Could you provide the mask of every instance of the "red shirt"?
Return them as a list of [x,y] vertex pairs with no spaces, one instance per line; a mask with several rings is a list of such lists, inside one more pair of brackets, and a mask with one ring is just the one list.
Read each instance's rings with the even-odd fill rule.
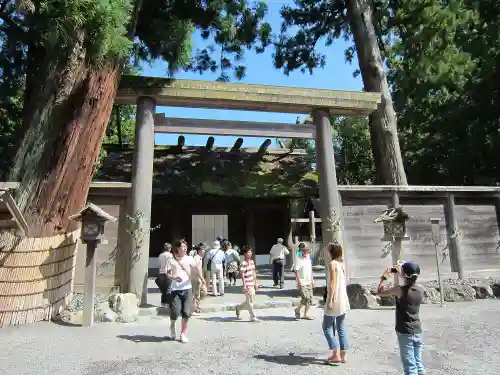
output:
[[241,274],[244,281],[244,285],[246,288],[251,287],[255,287],[255,277],[254,277],[256,266],[255,268],[255,264],[253,260],[248,260],[250,261],[243,261],[241,266],[240,269]]

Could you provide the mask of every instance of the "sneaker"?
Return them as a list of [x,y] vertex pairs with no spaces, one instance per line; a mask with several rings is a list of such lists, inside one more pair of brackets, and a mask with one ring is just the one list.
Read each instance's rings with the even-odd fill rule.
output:
[[261,322],[259,321],[261,320],[256,317],[255,317],[251,319],[251,322]]
[[181,332],[180,337],[180,342],[183,343],[188,343],[189,340],[188,339],[185,334],[182,334]]
[[170,331],[171,335],[170,336],[171,340],[175,340],[176,338],[176,329],[175,325],[171,325],[170,327]]
[[237,305],[235,308],[235,313],[238,320],[240,317],[240,309]]

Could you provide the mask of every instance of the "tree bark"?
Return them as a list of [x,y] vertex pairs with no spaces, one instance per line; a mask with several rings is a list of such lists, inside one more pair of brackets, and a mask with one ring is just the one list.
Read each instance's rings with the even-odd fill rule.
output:
[[99,69],[89,67],[84,50],[85,35],[82,34],[65,56],[63,52],[56,60],[49,54],[43,61],[38,61],[40,68],[37,74],[35,86],[31,81],[27,87],[37,87],[37,91],[31,92],[27,96],[23,118],[24,135],[10,175],[10,180],[19,182],[20,186],[16,194],[16,200],[29,226],[29,237],[49,236],[74,230],[74,225],[67,217],[78,212],[85,203],[88,191],[95,169],[100,149],[114,101],[120,72],[119,63],[111,62]]
[[376,34],[373,22],[373,0],[348,0],[348,14],[357,52],[359,64],[365,91],[382,93],[382,101],[378,108],[370,117],[370,129],[372,144],[372,150],[375,162],[377,183],[388,185],[407,185],[407,180],[398,139],[396,114],[395,114]]

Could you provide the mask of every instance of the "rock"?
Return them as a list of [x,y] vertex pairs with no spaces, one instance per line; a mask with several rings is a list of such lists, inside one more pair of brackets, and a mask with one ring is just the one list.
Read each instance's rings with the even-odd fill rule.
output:
[[500,297],[500,283],[496,282],[492,283],[491,282],[490,286],[492,290],[493,295],[496,297]]
[[65,323],[73,325],[81,325],[83,322],[83,311],[71,311],[65,310],[55,319]]
[[131,293],[126,293],[124,294],[118,293],[109,296],[109,303],[111,310],[115,312],[118,316],[117,315],[116,321],[127,323],[134,322],[138,320],[139,314],[139,302],[135,294]]
[[370,293],[370,291],[365,288],[360,284],[348,284],[347,287],[347,293],[349,300],[351,309],[368,309],[375,308],[379,307],[379,305],[376,297]]
[[424,289],[424,298],[423,303],[426,304],[440,304],[440,293],[436,288],[428,287],[423,287]]
[[110,306],[109,302],[103,302],[99,304],[98,304],[95,309],[95,321],[98,322],[114,322],[116,321],[118,316],[117,315],[110,307]]
[[465,285],[444,285],[443,289],[444,295],[444,300],[447,302],[455,302],[468,301],[472,301],[476,299],[476,291],[471,286]]
[[477,284],[472,284],[471,287],[475,290],[476,294],[476,299],[484,299],[493,298],[495,297],[491,286],[485,283],[479,283]]

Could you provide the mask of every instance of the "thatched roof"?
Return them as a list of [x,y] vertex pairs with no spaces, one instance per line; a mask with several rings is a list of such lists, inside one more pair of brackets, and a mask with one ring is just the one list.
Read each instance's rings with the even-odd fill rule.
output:
[[[202,195],[207,194],[225,196],[254,197],[304,197],[317,196],[317,176],[309,171],[308,164],[308,156],[303,153],[294,153],[284,150],[270,150],[264,153],[256,149],[243,149],[237,152],[230,152],[228,148],[216,148],[210,151],[203,147],[183,147],[182,151],[177,145],[168,147],[157,147],[155,153],[153,189],[161,189],[164,193],[190,195]],[[115,151],[108,151],[108,157],[96,174],[94,181],[118,181],[131,182],[132,149]]]

